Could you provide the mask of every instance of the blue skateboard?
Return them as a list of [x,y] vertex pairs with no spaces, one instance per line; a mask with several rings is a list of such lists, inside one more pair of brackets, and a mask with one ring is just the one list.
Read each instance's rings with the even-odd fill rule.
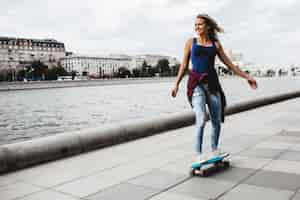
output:
[[231,154],[227,153],[226,154],[219,156],[212,157],[202,162],[198,162],[192,163],[191,168],[190,175],[192,176],[199,175],[203,177],[209,176],[212,173],[229,168],[230,164],[231,163],[227,160],[225,161],[224,159],[228,157]]

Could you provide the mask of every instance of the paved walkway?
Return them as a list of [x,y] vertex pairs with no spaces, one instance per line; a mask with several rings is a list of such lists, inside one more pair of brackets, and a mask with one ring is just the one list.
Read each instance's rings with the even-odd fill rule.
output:
[[[24,200],[116,200],[120,199],[137,200],[145,199],[158,200],[193,200],[222,199],[245,200],[249,199],[300,200],[300,100],[296,99],[228,117],[223,127],[221,138],[221,148],[232,153],[231,161],[232,167],[228,170],[206,178],[194,177],[189,177],[189,167],[194,155],[194,127],[188,127],[116,146],[29,168],[0,176],[0,200],[7,200],[19,199]],[[205,149],[209,151],[210,141],[210,126],[208,122],[204,143]]]

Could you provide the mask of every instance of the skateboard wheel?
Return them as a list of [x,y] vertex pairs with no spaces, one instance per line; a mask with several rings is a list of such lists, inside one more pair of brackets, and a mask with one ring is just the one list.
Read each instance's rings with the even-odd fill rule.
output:
[[195,171],[196,170],[192,169],[189,171],[189,175],[193,177],[194,175],[195,177]]
[[219,161],[215,163],[213,164],[218,167],[222,165],[222,161]]
[[231,167],[230,166],[230,162],[229,161],[225,161],[224,163],[224,167],[227,168]]
[[204,170],[203,172],[202,170],[200,175],[203,177],[207,177],[208,176],[208,172]]

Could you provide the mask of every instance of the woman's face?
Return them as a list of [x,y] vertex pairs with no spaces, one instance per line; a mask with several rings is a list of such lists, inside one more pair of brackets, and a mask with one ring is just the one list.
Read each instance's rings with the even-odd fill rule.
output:
[[205,20],[202,18],[196,18],[195,23],[195,33],[196,31],[197,35],[201,35],[206,33],[206,27]]

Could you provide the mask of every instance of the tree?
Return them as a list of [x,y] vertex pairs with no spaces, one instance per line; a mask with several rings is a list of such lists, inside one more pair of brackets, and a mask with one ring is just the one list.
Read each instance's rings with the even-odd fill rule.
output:
[[19,81],[23,81],[25,77],[26,73],[25,69],[22,69],[18,71],[17,74],[17,80]]
[[8,68],[8,72],[7,75],[8,81],[14,81],[14,77],[16,76],[14,76],[16,72],[15,69],[10,68],[9,70]]
[[150,65],[148,65],[148,74],[151,78],[152,77],[155,75],[155,68],[154,68]]
[[158,71],[159,74],[160,72],[163,76],[168,75],[169,75],[171,70],[169,66],[169,62],[168,59],[160,59],[157,64],[156,67]]
[[135,67],[132,71],[133,78],[134,77],[140,77],[141,71],[140,69],[136,68]]
[[149,77],[154,76],[153,69],[152,71],[152,66],[147,64],[147,63],[148,62],[144,61],[141,68],[141,72],[140,76],[143,77]]
[[219,69],[219,74],[224,75],[233,75],[233,73],[231,71],[224,67],[220,66]]
[[172,66],[171,69],[172,72],[171,73],[172,76],[176,76],[179,70],[180,66],[180,64],[176,64]]
[[37,61],[33,61],[30,67],[32,70],[33,79],[36,80],[42,80],[45,76],[48,70],[48,66],[44,64],[44,63],[39,60]]
[[146,61],[144,60],[143,64],[142,65],[142,72],[147,72],[147,70],[148,66]]
[[275,76],[276,72],[272,69],[268,69],[266,72],[266,76],[270,77]]
[[57,80],[58,76],[66,76],[70,75],[60,64],[57,66],[55,66],[51,68],[48,71],[47,69],[46,78],[45,76],[46,80]]
[[75,80],[76,75],[76,71],[71,71],[72,80]]
[[6,69],[2,69],[0,72],[0,81],[8,81],[8,70]]
[[118,70],[118,77],[123,78],[130,77],[131,75],[130,71],[125,67],[120,67]]

